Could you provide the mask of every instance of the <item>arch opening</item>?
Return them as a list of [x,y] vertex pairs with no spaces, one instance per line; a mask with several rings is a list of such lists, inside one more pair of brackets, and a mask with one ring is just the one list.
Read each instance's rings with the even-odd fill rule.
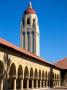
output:
[[24,72],[24,77],[23,84],[23,88],[27,88],[27,84],[30,83],[28,81],[29,77],[29,73],[28,68],[26,65]]
[[16,77],[16,67],[14,63],[12,63],[10,68],[9,75],[9,89],[14,89],[14,81]]
[[23,70],[21,65],[19,65],[18,72],[17,82],[16,80],[17,84],[17,89],[21,89],[21,80],[23,77]]
[[29,84],[29,88],[33,88],[32,87],[33,82],[32,84],[33,76],[33,68],[31,67],[30,71],[30,75]]

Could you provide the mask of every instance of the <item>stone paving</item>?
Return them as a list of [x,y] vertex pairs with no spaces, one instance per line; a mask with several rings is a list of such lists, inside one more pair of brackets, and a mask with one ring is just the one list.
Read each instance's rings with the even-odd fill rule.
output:
[[67,90],[67,88],[49,88],[47,89],[40,89],[43,90]]
[[67,90],[67,88],[63,89],[59,88],[55,89],[50,88],[52,89],[42,89],[45,90]]
[[[63,89],[59,88],[60,89],[56,88],[58,89],[48,88],[50,89],[43,89],[44,90],[67,90],[67,88]],[[42,90],[42,89],[41,89],[41,90]]]

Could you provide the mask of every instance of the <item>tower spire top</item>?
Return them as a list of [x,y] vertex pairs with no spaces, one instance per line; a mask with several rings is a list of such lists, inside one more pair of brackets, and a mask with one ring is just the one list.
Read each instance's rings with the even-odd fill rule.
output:
[[28,8],[32,8],[32,4],[30,0],[28,7]]

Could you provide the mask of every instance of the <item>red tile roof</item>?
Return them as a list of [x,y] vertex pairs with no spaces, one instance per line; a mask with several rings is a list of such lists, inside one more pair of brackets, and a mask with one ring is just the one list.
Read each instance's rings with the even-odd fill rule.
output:
[[44,63],[52,66],[56,68],[61,69],[56,66],[50,63],[49,63],[40,57],[34,54],[33,54],[30,52],[22,48],[20,48],[16,46],[5,40],[1,38],[0,39],[0,45],[3,45],[16,51],[22,54],[24,54],[33,58],[35,58],[35,59]]
[[62,69],[67,69],[67,58],[63,58],[65,59],[59,61],[54,64],[56,66]]
[[24,14],[35,14],[35,13],[34,9],[30,8],[29,8],[25,10]]

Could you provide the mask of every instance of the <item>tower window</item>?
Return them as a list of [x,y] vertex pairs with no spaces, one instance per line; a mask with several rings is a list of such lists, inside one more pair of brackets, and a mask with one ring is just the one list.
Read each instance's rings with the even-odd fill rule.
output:
[[27,34],[28,44],[28,49],[30,52],[30,32],[28,30]]
[[30,18],[27,19],[27,24],[30,24]]
[[33,19],[33,26],[35,26],[35,19]]
[[21,33],[23,34],[23,48],[25,48],[25,32]]
[[34,54],[34,32],[32,30],[32,51]]
[[22,20],[23,26],[25,26],[25,17],[23,17]]

